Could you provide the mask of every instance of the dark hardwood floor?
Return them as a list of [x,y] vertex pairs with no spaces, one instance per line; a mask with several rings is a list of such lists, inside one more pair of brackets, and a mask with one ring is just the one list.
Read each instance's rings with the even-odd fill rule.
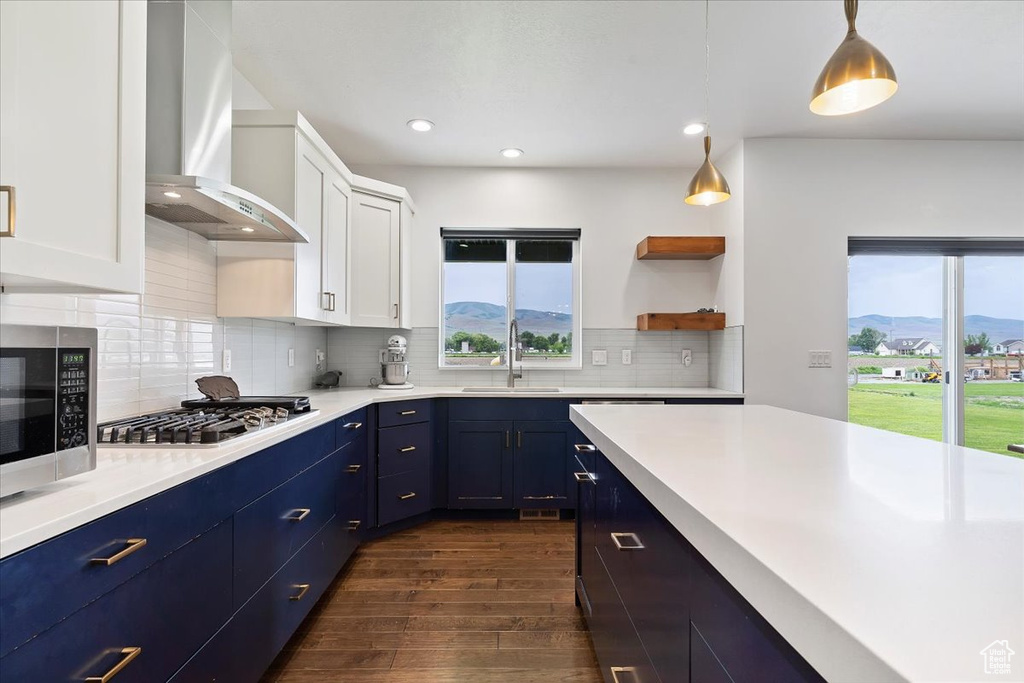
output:
[[600,683],[602,679],[581,614],[574,603],[574,527],[571,521],[434,521],[363,545],[263,679],[263,683]]

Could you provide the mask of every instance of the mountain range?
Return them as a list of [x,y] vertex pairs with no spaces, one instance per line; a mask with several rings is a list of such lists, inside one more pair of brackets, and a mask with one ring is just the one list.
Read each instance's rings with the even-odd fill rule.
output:
[[[911,338],[922,337],[937,343],[941,342],[942,328],[941,318],[915,317],[895,317],[873,314],[848,319],[848,335],[858,334],[864,327],[871,327],[893,338]],[[1008,339],[1024,339],[1024,320],[986,317],[979,315],[965,316],[965,335],[977,335],[985,331],[992,342],[998,342]]]
[[[506,326],[506,306],[480,302],[468,302],[464,301],[445,304],[446,335],[462,330],[474,333],[481,332],[499,340],[504,340],[508,333]],[[549,335],[556,332],[562,335],[568,335],[572,330],[572,318],[569,314],[529,309],[516,309],[515,316],[518,322],[520,332],[529,331],[539,335]]]

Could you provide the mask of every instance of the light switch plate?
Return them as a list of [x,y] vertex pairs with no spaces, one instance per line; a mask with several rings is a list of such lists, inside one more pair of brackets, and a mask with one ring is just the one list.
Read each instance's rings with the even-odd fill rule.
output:
[[295,352],[294,348],[289,348],[287,356],[288,363],[288,367],[294,367],[295,361]]
[[624,349],[621,353],[621,361],[623,365],[630,365],[632,362],[632,354],[630,349]]
[[681,353],[681,363],[685,366],[690,366],[692,363],[692,351],[688,349],[684,349]]
[[222,355],[222,372],[226,373],[231,371],[231,349],[224,349]]
[[607,350],[592,350],[592,365],[597,366],[603,366],[607,365]]
[[809,368],[831,368],[832,364],[831,350],[811,350],[809,353]]

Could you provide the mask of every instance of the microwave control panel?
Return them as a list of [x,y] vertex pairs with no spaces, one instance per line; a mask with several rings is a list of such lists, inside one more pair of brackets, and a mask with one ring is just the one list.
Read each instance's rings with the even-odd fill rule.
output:
[[57,408],[58,412],[57,447],[58,451],[89,444],[89,424],[90,350],[85,348],[59,348],[58,356]]

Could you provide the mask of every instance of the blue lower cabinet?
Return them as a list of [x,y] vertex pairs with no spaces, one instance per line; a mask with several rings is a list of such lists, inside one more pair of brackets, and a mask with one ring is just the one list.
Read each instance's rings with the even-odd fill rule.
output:
[[559,509],[576,507],[576,483],[573,473],[576,464],[572,448],[575,429],[570,421],[515,421],[514,482],[514,508],[540,508]]
[[198,537],[123,584],[0,659],[0,680],[24,683],[84,680],[94,677],[98,680],[123,663],[123,668],[116,674],[118,683],[165,681],[231,616],[231,551],[232,525],[230,519]]
[[234,615],[228,623],[193,657],[173,676],[174,683],[245,683],[258,681],[325,591],[340,569],[339,557],[342,550],[343,537],[336,525],[329,524],[317,534]]
[[513,508],[514,483],[513,478],[513,422],[509,420],[449,421],[449,508],[457,509]]
[[362,539],[368,525],[367,478],[368,446],[365,434],[342,448],[336,455],[339,461],[338,465],[340,473],[337,480],[336,513],[336,522],[345,534],[347,542],[343,562],[347,560]]
[[724,668],[700,633],[696,626],[691,624],[689,639],[691,665],[690,670],[690,682],[695,683],[734,683],[728,672]]
[[320,529],[335,516],[337,504],[337,483],[341,477],[340,458],[332,454],[239,511],[235,514],[233,606],[239,607],[247,600],[301,547]]
[[415,470],[378,479],[378,522],[381,526],[427,512],[431,509],[429,470]]

